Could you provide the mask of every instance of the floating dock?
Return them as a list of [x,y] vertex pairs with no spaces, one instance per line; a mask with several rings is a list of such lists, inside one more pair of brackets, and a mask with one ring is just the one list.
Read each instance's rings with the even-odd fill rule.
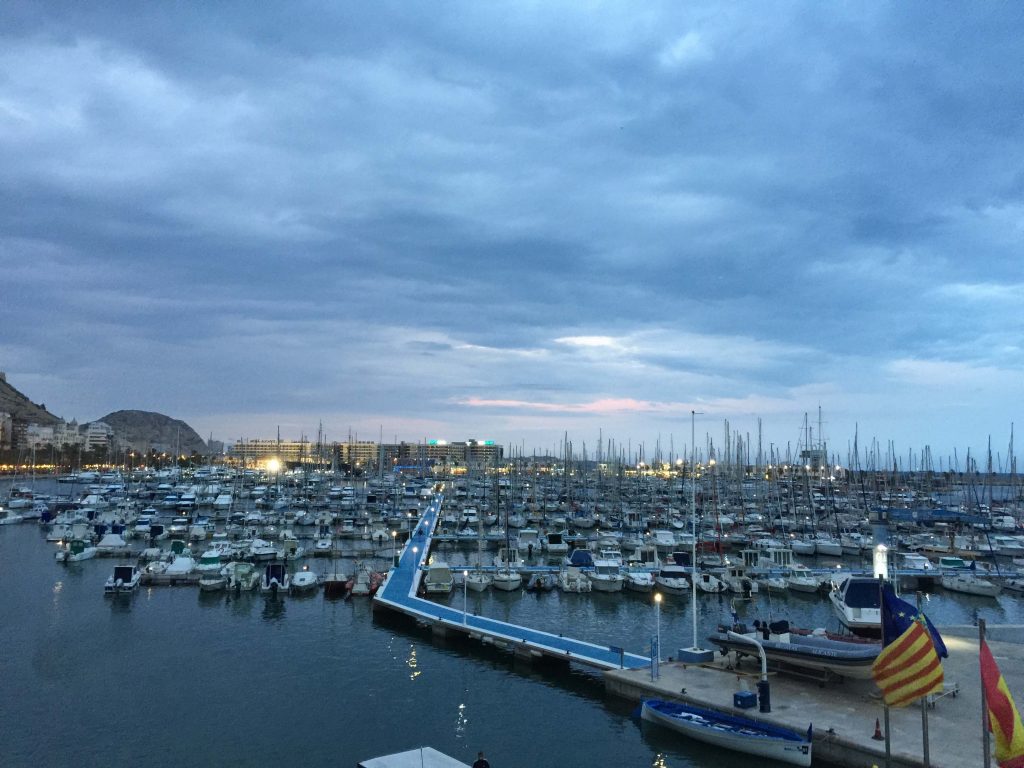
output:
[[374,606],[387,608],[407,615],[431,627],[438,634],[460,634],[483,643],[505,648],[525,657],[557,659],[568,662],[576,662],[603,670],[645,668],[650,666],[650,659],[614,646],[602,646],[464,612],[418,597],[424,566],[429,554],[441,500],[438,496],[424,512],[412,537],[403,548],[397,564],[390,572],[384,584],[374,597]]

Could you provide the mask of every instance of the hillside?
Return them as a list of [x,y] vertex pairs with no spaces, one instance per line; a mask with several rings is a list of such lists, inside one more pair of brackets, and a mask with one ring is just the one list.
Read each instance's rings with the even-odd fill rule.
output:
[[121,410],[106,415],[99,420],[109,425],[120,443],[144,453],[152,449],[161,452],[189,455],[194,452],[205,455],[207,448],[206,444],[193,428],[183,421],[169,417],[159,413],[133,410]]
[[15,422],[36,423],[46,426],[54,425],[59,422],[60,418],[50,413],[45,409],[45,405],[33,403],[23,394],[7,382],[5,373],[0,372],[0,412],[10,414]]

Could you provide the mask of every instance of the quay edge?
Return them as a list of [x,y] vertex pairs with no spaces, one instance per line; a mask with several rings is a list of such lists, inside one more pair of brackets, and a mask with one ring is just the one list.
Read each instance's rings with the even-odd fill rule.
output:
[[[740,714],[802,732],[813,722],[815,763],[854,768],[885,764],[884,741],[873,740],[876,719],[884,724],[883,708],[879,693],[871,681],[848,680],[823,684],[770,672],[772,713],[761,714],[757,709],[740,711],[731,705],[734,691],[755,691],[760,675],[759,663],[748,659],[736,669],[732,653],[709,664],[693,665],[675,662],[661,663],[659,678],[652,681],[650,669],[613,669],[602,673],[607,693],[637,702],[645,698],[669,699],[716,710],[729,714]],[[953,630],[943,636],[950,655],[944,662],[947,693],[928,706],[930,758],[932,768],[955,768],[982,763],[981,708],[979,685],[977,628],[973,639]],[[920,704],[890,711],[892,768],[919,768],[923,767]],[[989,635],[989,644],[1011,691],[1024,691],[1024,644],[994,640]]]

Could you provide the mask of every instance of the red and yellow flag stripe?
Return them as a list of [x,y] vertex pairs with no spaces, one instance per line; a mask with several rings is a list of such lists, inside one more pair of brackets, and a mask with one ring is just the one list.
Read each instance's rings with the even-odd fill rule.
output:
[[980,662],[982,679],[988,712],[988,723],[995,740],[995,757],[1000,768],[1024,768],[1024,727],[1005,680],[996,663],[986,642],[982,639],[980,645]]
[[943,668],[929,632],[921,621],[915,620],[897,639],[884,648],[872,666],[872,676],[883,694],[883,699],[889,706],[898,707],[906,706],[924,696],[942,691],[944,680]]

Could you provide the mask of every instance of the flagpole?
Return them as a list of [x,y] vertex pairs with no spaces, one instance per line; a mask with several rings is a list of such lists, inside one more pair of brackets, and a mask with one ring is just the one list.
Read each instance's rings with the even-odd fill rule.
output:
[[[923,758],[923,764],[924,768],[930,768],[930,754],[929,739],[928,716],[927,708],[928,706],[928,696],[926,695],[920,699],[922,722]],[[922,607],[922,592],[916,591],[916,606],[919,614],[918,621],[923,614]]]
[[[891,768],[890,714],[890,708],[888,703],[884,703],[883,709],[885,751],[885,768]],[[879,600],[880,622],[880,636],[883,648],[886,644],[885,631],[885,624],[883,615],[884,611],[884,576],[878,573]]]
[[[982,672],[980,685],[981,695],[982,727],[983,741],[983,764],[984,768],[991,768],[991,753],[989,727],[989,717],[984,680],[984,675]],[[981,646],[985,639],[986,623],[984,619],[978,618],[979,638],[979,659],[981,652]]]

